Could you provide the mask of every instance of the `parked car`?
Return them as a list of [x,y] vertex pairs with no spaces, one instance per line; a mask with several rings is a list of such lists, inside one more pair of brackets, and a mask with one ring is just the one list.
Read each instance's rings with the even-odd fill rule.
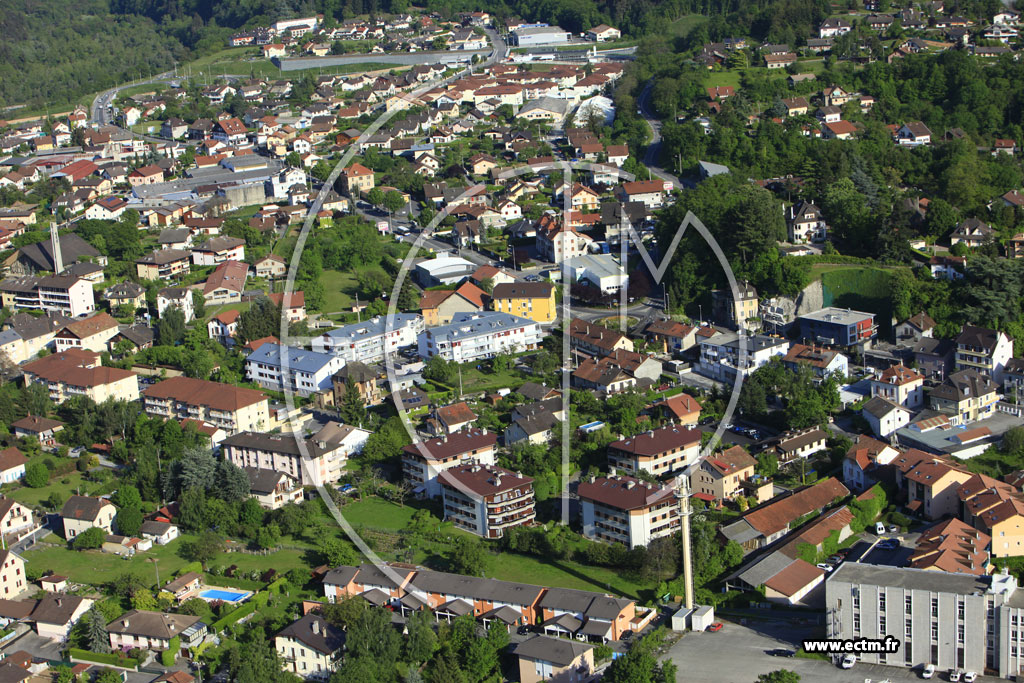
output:
[[520,635],[527,635],[530,633],[530,629],[528,625],[521,625],[517,630],[517,634]]
[[922,679],[930,679],[934,677],[935,671],[935,666],[929,663],[922,668],[921,675]]
[[840,667],[844,669],[851,669],[855,664],[857,660],[855,654],[849,653],[842,658],[840,662]]
[[722,630],[724,626],[721,622],[713,622],[707,629],[708,631],[713,632],[717,632]]
[[781,648],[774,649],[768,650],[765,653],[771,656],[784,657],[790,658],[795,656],[795,651],[787,649]]
[[949,681],[955,683],[961,681],[962,675],[962,671],[958,669],[950,669],[948,676]]
[[881,535],[885,533],[886,529],[884,524],[881,522],[876,522],[875,530],[877,535]]
[[890,525],[888,529],[889,533],[899,533],[900,529],[897,525]]
[[833,565],[841,563],[843,561],[843,557],[842,557],[837,554],[829,557],[827,561],[828,563]]
[[964,683],[975,683],[978,675],[975,671],[968,671],[963,675],[962,679]]
[[831,565],[824,563],[820,563],[815,566],[820,569],[826,572],[831,572],[835,568]]

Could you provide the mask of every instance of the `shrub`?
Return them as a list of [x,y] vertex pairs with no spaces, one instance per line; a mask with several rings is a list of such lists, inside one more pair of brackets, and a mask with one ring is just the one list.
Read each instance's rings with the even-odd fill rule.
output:
[[104,530],[98,527],[92,527],[75,537],[72,543],[74,549],[79,550],[100,548],[106,537]]

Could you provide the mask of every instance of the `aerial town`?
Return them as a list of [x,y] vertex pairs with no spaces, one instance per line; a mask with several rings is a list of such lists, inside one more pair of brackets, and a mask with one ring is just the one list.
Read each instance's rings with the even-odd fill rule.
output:
[[10,0],[0,24],[0,260],[0,683],[273,683],[724,682],[753,683],[1019,680],[1024,672],[1024,171],[1024,72],[1020,12],[1003,3],[881,0],[622,4],[589,0],[410,6],[403,2],[88,2]]

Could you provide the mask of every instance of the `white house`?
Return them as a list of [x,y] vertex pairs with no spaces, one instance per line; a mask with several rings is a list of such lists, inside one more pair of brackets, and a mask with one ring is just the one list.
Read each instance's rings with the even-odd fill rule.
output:
[[172,307],[179,308],[184,314],[186,324],[195,319],[192,292],[189,288],[170,287],[159,290],[157,298],[157,303],[158,317],[163,318],[166,311]]

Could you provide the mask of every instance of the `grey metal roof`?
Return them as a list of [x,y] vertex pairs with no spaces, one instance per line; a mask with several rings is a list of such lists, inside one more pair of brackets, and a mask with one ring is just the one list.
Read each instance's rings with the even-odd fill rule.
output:
[[751,586],[756,587],[761,585],[793,563],[795,559],[789,557],[783,553],[778,551],[771,553],[744,571],[738,574],[740,579]]
[[965,595],[988,592],[992,585],[993,577],[941,572],[931,570],[845,562],[828,577],[828,583],[843,582],[937,592],[956,593]]
[[570,664],[583,654],[595,646],[591,644],[560,638],[538,635],[519,644],[514,651],[517,656],[535,660],[549,662],[561,666],[566,666]]

